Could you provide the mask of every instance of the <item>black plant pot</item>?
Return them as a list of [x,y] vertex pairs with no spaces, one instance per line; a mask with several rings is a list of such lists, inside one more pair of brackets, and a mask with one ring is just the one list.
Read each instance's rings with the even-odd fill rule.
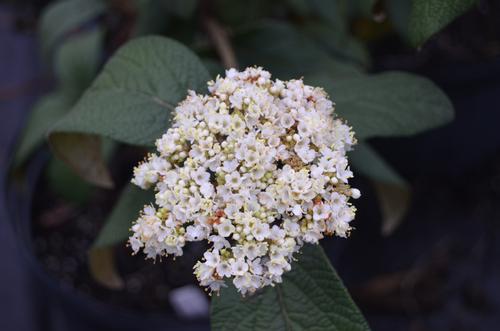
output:
[[[192,331],[209,330],[209,323],[207,319],[190,320],[182,319],[172,311],[165,311],[165,313],[141,313],[101,302],[90,296],[78,291],[47,273],[41,263],[35,255],[32,234],[32,222],[31,207],[34,191],[47,157],[36,157],[32,163],[27,167],[26,180],[22,187],[13,183],[10,186],[7,206],[9,215],[17,234],[21,253],[33,277],[37,291],[34,295],[38,300],[37,304],[39,321],[32,323],[42,330],[61,331],[70,330],[74,331],[121,330],[147,330],[151,331],[158,330]],[[31,315],[26,318],[33,318]]]

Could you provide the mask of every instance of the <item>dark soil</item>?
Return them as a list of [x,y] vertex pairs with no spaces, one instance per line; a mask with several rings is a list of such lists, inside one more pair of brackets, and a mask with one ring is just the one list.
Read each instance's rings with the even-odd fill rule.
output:
[[[34,195],[35,197],[33,209],[33,238],[35,253],[47,272],[65,284],[81,292],[96,298],[101,301],[137,311],[164,312],[171,309],[168,296],[171,289],[197,283],[192,271],[193,265],[202,255],[204,249],[202,244],[192,244],[187,246],[183,256],[174,260],[170,258],[159,261],[145,260],[144,255],[140,253],[134,256],[124,241],[113,248],[118,272],[124,282],[123,290],[110,289],[98,283],[91,275],[88,264],[88,253],[90,248],[119,194],[120,189],[108,190],[96,189],[89,202],[79,206],[66,200],[50,191],[45,179],[41,178]],[[121,160],[114,160],[122,166],[111,169],[128,169],[122,173],[114,173],[113,177],[123,186],[135,162],[139,159],[137,151],[120,150]]]

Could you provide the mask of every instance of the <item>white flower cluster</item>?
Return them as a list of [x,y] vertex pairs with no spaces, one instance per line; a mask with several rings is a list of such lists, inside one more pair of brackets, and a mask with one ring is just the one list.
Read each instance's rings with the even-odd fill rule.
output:
[[351,228],[349,224],[355,215],[355,209],[348,200],[360,196],[359,190],[350,188],[347,181],[353,175],[349,168],[346,153],[356,141],[350,128],[334,116],[334,106],[323,89],[304,85],[303,80],[273,81],[269,72],[253,67],[240,72],[233,69],[226,71],[226,75],[208,83],[209,95],[198,95],[191,91],[185,100],[177,106],[173,125],[156,143],[158,154],[152,154],[134,169],[133,183],[145,189],[155,186],[155,207],[147,205],[132,228],[133,234],[128,241],[135,253],[142,249],[149,259],[168,255],[181,256],[186,242],[206,240],[210,245],[202,260],[194,266],[195,274],[201,284],[216,292],[223,286],[225,278],[229,278],[243,295],[265,286],[281,282],[283,273],[290,270],[294,254],[306,243],[316,244],[325,235],[347,236]]

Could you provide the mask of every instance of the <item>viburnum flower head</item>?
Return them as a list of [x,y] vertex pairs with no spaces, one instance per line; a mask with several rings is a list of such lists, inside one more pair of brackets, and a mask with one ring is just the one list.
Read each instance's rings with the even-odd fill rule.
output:
[[252,67],[240,72],[234,69],[227,70],[226,75],[208,83],[209,95],[201,95],[191,91],[177,107],[172,127],[156,142],[157,153],[149,155],[144,162],[135,167],[132,182],[144,189],[154,187],[156,193],[154,204],[145,206],[133,227],[129,243],[135,254],[142,249],[148,258],[171,255],[180,257],[187,242],[207,241],[208,249],[194,267],[194,272],[201,285],[217,292],[228,278],[242,294],[251,293],[260,288],[282,282],[282,275],[290,269],[295,255],[305,243],[315,244],[326,235],[348,236],[355,211],[348,199],[360,197],[359,190],[350,188],[348,181],[353,175],[349,167],[346,154],[356,142],[352,130],[334,114],[334,105],[322,88],[305,85],[301,79],[288,81],[272,80],[269,72],[257,67]]

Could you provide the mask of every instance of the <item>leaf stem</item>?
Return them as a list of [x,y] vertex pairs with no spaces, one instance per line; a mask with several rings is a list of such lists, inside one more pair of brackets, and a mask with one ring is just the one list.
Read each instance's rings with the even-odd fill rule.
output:
[[233,68],[238,68],[236,57],[227,32],[216,20],[205,15],[202,19],[203,24],[222,62],[226,69]]

